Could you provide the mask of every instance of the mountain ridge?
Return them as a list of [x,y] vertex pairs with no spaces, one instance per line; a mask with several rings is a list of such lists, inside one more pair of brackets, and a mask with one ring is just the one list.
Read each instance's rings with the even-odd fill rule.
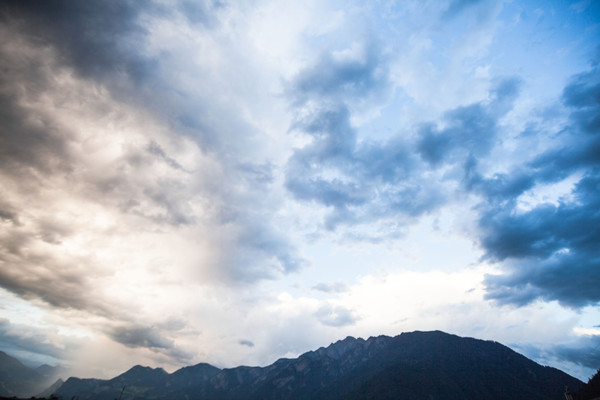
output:
[[49,386],[57,381],[65,370],[60,367],[53,367],[46,364],[36,368],[31,368],[25,365],[21,361],[0,350],[0,396],[9,397],[30,397],[38,394]]
[[66,399],[77,396],[82,400],[113,400],[125,386],[124,400],[185,398],[191,400],[227,399],[234,400],[300,399],[317,398],[325,400],[386,399],[398,398],[400,392],[404,398],[447,399],[562,399],[565,385],[576,390],[583,382],[554,368],[542,366],[497,342],[461,337],[438,331],[415,331],[392,337],[383,335],[364,339],[350,336],[324,347],[304,353],[295,359],[282,358],[265,367],[244,366],[220,369],[205,363],[182,368],[170,374],[160,368],[136,366],[116,377],[108,380],[69,378],[55,393]]

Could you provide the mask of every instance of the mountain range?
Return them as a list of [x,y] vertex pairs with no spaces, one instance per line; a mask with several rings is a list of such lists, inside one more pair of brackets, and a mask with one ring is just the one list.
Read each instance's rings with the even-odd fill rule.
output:
[[576,392],[583,382],[554,368],[542,366],[499,343],[457,336],[438,331],[428,332],[417,331],[392,337],[381,336],[364,339],[348,337],[327,347],[305,353],[294,359],[281,359],[266,367],[241,367],[221,369],[204,363],[180,369],[170,374],[162,369],[137,366],[110,380],[70,378],[54,393],[65,400],[75,396],[82,400],[144,399],[231,400],[303,399],[344,400],[373,399],[425,399],[429,400],[476,399],[516,400],[564,399],[565,385]]
[[40,394],[52,384],[60,380],[60,376],[66,372],[60,367],[54,367],[47,365],[43,365],[37,368],[31,368],[26,366],[16,359],[1,351],[0,352],[0,396],[7,397],[11,397],[15,396],[22,397],[28,397]]

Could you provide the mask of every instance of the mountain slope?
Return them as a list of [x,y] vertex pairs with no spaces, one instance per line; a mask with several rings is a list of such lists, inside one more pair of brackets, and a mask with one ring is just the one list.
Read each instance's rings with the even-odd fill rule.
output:
[[69,378],[56,392],[57,396],[67,399],[77,396],[83,399],[110,399],[119,398],[120,394],[124,387],[127,388],[127,398],[135,398],[146,399],[153,398],[155,393],[161,393],[165,391],[168,386],[169,374],[161,368],[154,369],[149,367],[144,367],[137,365],[124,373],[116,377],[109,380]]
[[575,389],[582,385],[580,381],[556,369],[541,366],[499,343],[455,336],[437,331],[404,333],[396,337],[378,336],[366,340],[349,337],[324,348],[306,353],[295,359],[281,359],[268,367],[240,367],[220,370],[207,364],[183,368],[169,375],[163,370],[136,366],[127,372],[108,381],[69,379],[57,392],[64,398],[78,396],[82,400],[114,399],[119,396],[121,389],[125,387],[123,399],[162,399],[185,398],[190,400],[227,399],[244,399],[255,400],[316,398],[328,400],[383,399],[511,399],[562,399],[565,385]]
[[23,397],[29,397],[37,394],[43,390],[58,379],[60,373],[65,371],[58,367],[53,367],[46,365],[39,367],[36,369],[25,366],[18,360],[5,353],[0,351],[0,396],[10,397],[14,396]]
[[27,385],[30,381],[34,373],[28,368],[16,359],[3,352],[0,352],[0,395],[5,396],[21,395],[27,388]]
[[[345,400],[368,399],[457,399],[562,399],[565,385],[580,385],[577,380],[553,368],[541,366],[504,346],[497,343],[465,338],[422,335],[432,340],[414,347],[402,346],[402,358],[391,366],[376,374],[342,397]],[[398,343],[415,342],[413,337],[406,341],[401,337],[396,339]],[[420,355],[418,347],[422,348]]]
[[349,338],[313,353],[307,353],[279,374],[269,387],[264,385],[254,398],[267,399],[284,398],[297,399],[317,396],[322,399],[392,398],[471,399],[541,399],[562,398],[565,384],[580,385],[579,381],[555,369],[541,366],[521,355],[498,343],[460,337],[439,332],[412,332],[392,338],[383,336],[366,340]]
[[171,376],[170,381],[174,387],[181,388],[188,388],[199,384],[206,381],[219,373],[221,370],[209,364],[202,363],[196,365],[182,368],[174,372]]
[[57,392],[60,387],[65,383],[62,379],[57,379],[54,383],[42,391],[38,393],[35,397],[40,398],[49,398]]
[[595,400],[600,399],[600,368],[589,380],[586,384],[582,385],[578,392],[572,394],[572,400]]

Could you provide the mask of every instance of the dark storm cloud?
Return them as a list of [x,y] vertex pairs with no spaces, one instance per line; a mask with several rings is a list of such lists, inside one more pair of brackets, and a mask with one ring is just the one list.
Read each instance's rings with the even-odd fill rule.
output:
[[151,327],[126,326],[124,327],[115,327],[109,331],[109,335],[112,339],[129,347],[135,348],[136,347],[142,347],[164,349],[172,348],[174,344],[173,341],[160,335],[160,333],[155,329]]
[[577,128],[582,132],[588,134],[598,134],[600,131],[600,117],[597,112],[600,101],[600,68],[596,68],[589,72],[581,74],[575,77],[570,85],[566,87],[563,93],[563,102],[572,110],[571,119]]
[[600,199],[597,195],[597,191],[600,186],[600,176],[584,176],[573,191],[574,201],[557,205],[543,204],[529,211],[517,214],[511,206],[506,209],[493,209],[484,214],[480,222],[484,229],[490,233],[481,242],[488,251],[488,257],[501,260],[511,257],[523,258],[528,257],[536,257],[547,258],[558,250],[565,249],[574,249],[582,251],[594,251],[600,237],[600,232],[594,228],[600,217],[596,212],[600,203]]
[[557,206],[550,204],[541,205],[525,213],[516,214],[512,208],[502,210],[492,209],[485,213],[480,222],[485,235],[481,241],[487,256],[495,260],[502,261],[509,267],[504,275],[486,277],[488,297],[503,302],[526,304],[537,298],[548,300],[556,300],[568,306],[579,307],[600,302],[600,294],[597,288],[600,281],[600,255],[598,247],[600,240],[600,216],[598,212],[600,208],[600,199],[598,195],[600,188],[600,174],[595,170],[595,175],[584,177],[577,185],[575,192],[575,201]]
[[[0,45],[1,65],[4,72],[0,78],[0,115],[3,121],[0,131],[0,168],[7,178],[19,182],[18,186],[31,196],[49,185],[56,186],[62,183],[52,180],[59,175],[69,177],[70,191],[74,191],[77,184],[85,186],[93,191],[96,201],[117,204],[125,212],[140,213],[138,205],[147,198],[164,211],[161,215],[152,217],[175,225],[189,222],[184,205],[176,199],[176,193],[181,191],[176,182],[163,179],[151,184],[140,182],[140,173],[142,169],[164,164],[174,169],[182,170],[181,166],[155,142],[149,139],[146,148],[134,145],[124,146],[124,155],[100,173],[82,174],[90,168],[82,163],[76,149],[83,147],[85,138],[71,127],[58,122],[49,114],[28,105],[42,97],[52,96],[53,91],[66,89],[52,86],[56,81],[56,74],[62,67],[57,61],[54,53],[48,53],[36,43],[30,42],[16,32],[7,28],[7,34],[12,35],[19,46],[13,46],[6,42]],[[105,117],[106,109],[111,106],[110,100],[88,99],[75,88],[68,86],[70,100],[78,99],[83,103],[87,103],[90,109]],[[18,208],[6,200],[5,205],[13,210]],[[73,182],[77,178],[84,178],[86,182]],[[14,210],[11,216],[17,217]]]
[[0,130],[0,167],[5,171],[15,175],[25,174],[30,167],[50,172],[58,170],[66,171],[69,167],[69,158],[67,149],[66,138],[60,138],[60,128],[53,122],[39,115],[34,119],[29,111],[16,104],[16,91],[25,89],[14,84],[15,79],[19,81],[31,82],[27,89],[31,88],[32,95],[35,95],[35,86],[44,84],[45,77],[41,77],[33,71],[15,71],[20,65],[10,65],[11,55],[0,49],[1,59],[0,63],[6,72],[0,78],[0,116],[2,123]]
[[[218,10],[225,6],[219,1],[176,1],[166,5],[153,1],[139,2],[132,0],[95,0],[72,2],[67,0],[29,1],[9,0],[0,5],[0,22],[11,28],[13,35],[20,35],[42,47],[47,45],[59,55],[61,63],[70,67],[82,77],[100,82],[111,90],[113,96],[151,108],[156,115],[165,115],[174,120],[193,121],[192,136],[208,145],[218,140],[218,134],[207,120],[213,116],[212,111],[207,111],[209,102],[198,104],[187,88],[182,89],[170,86],[169,77],[172,67],[168,66],[172,56],[170,48],[163,49],[159,58],[148,53],[149,40],[153,28],[152,19],[176,18],[180,13],[189,23],[209,29],[218,26]],[[179,63],[178,68],[184,70],[191,65]],[[178,123],[180,131],[185,132],[185,123]],[[200,132],[211,132],[205,137],[200,138]]]
[[80,259],[56,259],[53,255],[28,249],[28,245],[32,245],[33,241],[28,234],[14,233],[16,234],[0,234],[3,244],[0,248],[0,261],[4,264],[0,272],[0,286],[26,299],[39,299],[54,307],[68,309],[87,310],[103,316],[113,315],[116,311],[97,297],[94,291],[94,281],[98,276],[90,266],[90,260]]
[[467,107],[461,107],[450,112],[445,116],[445,120],[449,123],[448,127],[440,131],[430,126],[426,126],[420,134],[421,139],[418,145],[418,150],[424,159],[433,164],[437,164],[452,156],[456,150],[468,151],[476,157],[480,157],[488,153],[494,141],[496,134],[496,119],[492,116],[478,103]]
[[163,354],[182,363],[190,362],[191,358],[190,354],[178,348],[173,341],[164,335],[164,330],[156,326],[149,326],[137,325],[133,323],[110,327],[106,329],[106,334],[115,341],[131,348],[146,348],[158,353]]
[[[504,274],[487,276],[486,281],[487,287],[487,297],[503,303],[526,304],[537,299],[554,300],[571,307],[580,307],[599,303],[600,293],[597,288],[600,281],[600,200],[600,137],[597,127],[597,120],[600,113],[600,79],[597,68],[590,72],[576,76],[563,92],[563,102],[570,112],[569,124],[558,134],[559,144],[522,165],[512,177],[504,176],[500,179],[481,181],[475,186],[485,186],[487,195],[493,199],[493,193],[503,192],[508,202],[494,203],[481,214],[480,224],[483,235],[481,243],[489,260],[502,261],[506,268]],[[575,185],[568,199],[559,199],[558,204],[542,203],[527,211],[517,211],[517,196],[539,184],[550,184],[558,182],[575,173],[581,174],[581,178]]]
[[[300,269],[305,263],[283,231],[274,226],[271,220],[272,207],[267,197],[274,180],[273,165],[263,160],[255,162],[234,148],[252,129],[230,115],[230,110],[216,109],[211,96],[163,86],[170,79],[169,70],[155,68],[166,61],[149,59],[143,52],[148,35],[146,15],[179,12],[208,29],[216,25],[213,9],[224,6],[215,2],[183,2],[181,9],[163,10],[151,3],[96,1],[73,3],[51,0],[47,2],[8,2],[2,5],[2,28],[10,39],[1,44],[0,111],[4,123],[0,129],[0,165],[5,178],[19,190],[0,204],[2,221],[19,222],[19,210],[33,210],[27,217],[37,219],[45,213],[28,199],[44,201],[43,192],[60,192],[66,197],[83,198],[118,218],[137,217],[138,230],[152,229],[149,224],[156,224],[162,230],[170,227],[208,225],[204,227],[223,236],[231,235],[235,239],[217,240],[220,265],[211,265],[210,276],[241,283],[273,278]],[[1,278],[5,287],[27,298],[39,297],[56,307],[93,308],[84,267],[72,271],[70,260],[49,261],[34,268],[27,263],[41,263],[27,255],[13,255]],[[97,164],[81,152],[87,138],[70,126],[57,122],[52,113],[64,99],[56,98],[58,92],[102,120],[89,121],[95,127],[123,128],[121,132],[108,132],[93,139],[119,147],[120,155]],[[61,231],[51,215],[43,224],[30,224],[17,231],[7,231],[1,252],[15,252],[27,241],[59,244],[69,232]],[[179,115],[192,115],[202,129],[171,131],[172,139],[136,138],[136,109],[148,107],[159,122],[176,129],[182,127],[170,118]],[[165,144],[183,138],[191,138],[214,163],[211,172],[188,169]],[[90,79],[100,80],[108,91],[105,98],[78,89],[90,83]],[[45,113],[28,106],[42,98],[49,99],[49,111]],[[43,283],[53,268],[57,269],[56,288],[44,287]],[[64,72],[70,77],[74,68],[78,77],[65,87],[57,76]],[[202,222],[196,217],[199,202],[204,211]],[[33,276],[13,271],[17,266]],[[119,108],[127,109],[127,115],[118,113]],[[78,260],[82,264],[92,268],[86,260]],[[192,68],[187,63],[180,68]]]
[[[107,1],[71,2],[53,0],[40,4],[7,3],[6,12],[12,22],[23,20],[21,29],[53,46],[68,66],[73,67],[84,76],[100,80],[110,86],[116,97],[128,99],[155,110],[155,114],[171,119],[173,114],[188,122],[186,127],[170,119],[181,130],[176,133],[188,136],[216,157],[227,178],[209,177],[204,180],[217,187],[211,195],[217,221],[225,229],[236,223],[237,241],[232,244],[238,251],[223,257],[227,265],[215,267],[229,275],[226,279],[248,282],[298,270],[303,263],[283,233],[274,228],[265,214],[255,215],[255,210],[264,207],[265,196],[252,199],[247,193],[262,192],[273,182],[272,164],[242,161],[228,143],[237,143],[239,137],[247,136],[249,127],[234,121],[227,110],[215,109],[211,96],[164,87],[170,72],[161,68],[165,62],[150,58],[144,51],[149,32],[145,15],[170,15],[179,11],[192,23],[211,29],[217,26],[217,10],[227,6],[219,2],[198,2],[184,1],[174,4],[173,10],[151,3]],[[123,213],[136,215],[159,224],[177,226],[198,223],[187,201],[194,193],[173,178],[157,178],[151,181],[139,178],[160,163],[186,174],[193,174],[199,171],[188,171],[158,143],[149,139],[146,147],[128,146],[126,155],[114,163],[114,168],[86,180],[86,185],[95,185],[100,193],[97,199],[117,207]],[[52,160],[60,160],[70,169],[69,158],[59,153],[67,143],[63,130],[49,138],[46,129],[42,129],[42,145],[53,148]],[[16,115],[13,133],[16,142],[33,135],[19,135],[19,129],[25,117]],[[24,144],[24,148],[34,161],[44,160],[43,151]],[[136,88],[151,87],[151,91],[137,90],[124,94],[118,85],[134,82]],[[33,73],[28,77],[38,81],[43,74]],[[227,139],[224,131],[233,131],[235,137]],[[180,65],[184,69],[191,65]],[[222,251],[232,253],[228,248]]]
[[558,346],[554,351],[554,353],[558,359],[566,360],[579,365],[595,370],[599,370],[600,360],[600,337],[596,335],[584,338],[578,347],[570,346]]
[[497,125],[499,118],[509,111],[515,98],[518,94],[520,83],[518,79],[510,78],[501,81],[491,92],[489,101],[477,103],[457,108],[447,112],[443,117],[444,129],[439,129],[432,124],[424,125],[419,133],[420,138],[417,144],[417,148],[422,158],[431,164],[436,166],[443,162],[457,162],[464,159],[466,154],[476,160],[487,155],[496,143],[498,131]]
[[[190,93],[165,84],[169,79],[170,67],[166,67],[171,56],[170,49],[163,49],[160,59],[147,53],[152,27],[151,18],[169,18],[182,14],[190,23],[205,26],[209,29],[218,25],[216,11],[223,7],[223,3],[208,1],[181,1],[166,5],[151,1],[141,3],[132,0],[116,1],[91,0],[82,2],[71,2],[67,0],[29,1],[9,0],[0,5],[0,23],[10,27],[12,35],[21,35],[40,47],[49,46],[59,55],[60,63],[74,69],[83,78],[97,81],[109,88],[115,97],[148,107],[157,115],[166,115],[173,119],[179,114],[181,119],[194,121],[195,126],[191,135],[209,145],[218,140],[218,134],[206,119],[212,117],[212,113],[206,111],[208,104],[191,104],[197,101],[190,98]],[[211,132],[201,139],[199,132]],[[185,124],[179,124],[179,129],[185,132]],[[182,69],[190,66],[181,64]]]
[[[98,290],[97,280],[104,276],[107,266],[98,265],[95,255],[72,255],[60,247],[61,242],[87,232],[90,227],[78,224],[77,217],[90,221],[87,215],[77,215],[76,209],[63,210],[62,203],[66,200],[78,205],[86,199],[95,204],[128,214],[136,214],[149,219],[156,218],[173,225],[187,222],[185,205],[176,198],[181,189],[173,180],[153,176],[153,180],[143,182],[143,168],[162,166],[175,170],[178,164],[163,150],[149,140],[147,146],[123,146],[127,151],[107,167],[87,162],[91,155],[78,152],[85,147],[86,138],[74,128],[53,117],[52,112],[45,109],[60,109],[65,97],[72,101],[88,105],[93,114],[100,109],[102,117],[115,112],[109,99],[88,98],[72,85],[58,85],[63,66],[59,64],[55,53],[13,29],[6,23],[0,27],[9,39],[0,43],[0,63],[3,72],[0,77],[0,116],[3,122],[0,128],[0,181],[6,190],[0,203],[0,286],[26,299],[40,299],[51,307],[81,310],[104,316],[121,314]],[[161,215],[153,214],[140,204],[149,204],[162,211]],[[171,191],[165,194],[158,191],[158,186]],[[109,132],[104,137],[109,146],[111,137]]]
[[559,134],[563,144],[559,147],[545,152],[532,161],[530,165],[534,170],[536,177],[541,181],[556,181],[578,170],[585,170],[591,172],[600,165],[600,68],[596,67],[589,72],[580,74],[574,77],[569,85],[563,90],[562,101],[570,113],[569,118],[570,123]]
[[146,30],[137,22],[141,12],[157,11],[152,3],[140,3],[132,1],[95,1],[73,2],[62,0],[50,0],[42,2],[28,1],[7,1],[2,4],[3,16],[23,28],[38,41],[52,44],[62,56],[68,58],[68,63],[76,67],[84,76],[103,77],[116,73],[124,73],[135,79],[143,78],[153,66],[137,47],[143,40]]
[[575,340],[565,344],[558,344],[549,348],[542,349],[532,345],[524,347],[524,353],[529,357],[533,357],[539,359],[555,359],[572,363],[588,368],[594,371],[598,370],[600,363],[600,336],[596,335],[583,335],[575,338]]

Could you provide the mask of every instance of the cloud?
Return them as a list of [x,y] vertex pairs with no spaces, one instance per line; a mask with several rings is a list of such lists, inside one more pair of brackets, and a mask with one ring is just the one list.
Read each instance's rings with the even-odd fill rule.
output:
[[142,55],[135,46],[145,38],[147,31],[139,21],[140,15],[144,12],[157,11],[157,7],[151,3],[147,3],[143,8],[134,2],[128,1],[113,3],[94,1],[75,4],[60,0],[53,0],[40,4],[35,4],[12,1],[3,3],[4,14],[13,22],[26,30],[38,40],[57,47],[62,56],[67,58],[69,63],[85,76],[99,78],[123,74],[135,80],[140,79],[154,66],[150,59]]
[[[489,98],[466,106],[461,106],[446,112],[440,122],[441,128],[432,123],[422,125],[411,140],[403,131],[384,141],[359,140],[357,132],[351,121],[352,114],[342,97],[338,98],[338,84],[332,88],[326,86],[320,90],[298,90],[303,95],[301,105],[310,104],[304,108],[296,105],[297,117],[292,128],[310,136],[311,142],[295,151],[288,161],[286,172],[286,188],[299,200],[317,203],[330,210],[323,223],[327,229],[334,230],[339,226],[369,225],[377,223],[384,227],[392,218],[397,225],[405,225],[453,200],[452,180],[457,179],[441,170],[442,166],[476,165],[484,157],[488,156],[498,141],[498,123],[510,109],[519,92],[520,81],[514,77],[500,81],[489,93]],[[470,187],[483,186],[476,171],[468,179]],[[360,83],[360,94],[370,95]],[[374,91],[378,91],[378,85],[374,85]]]
[[[597,94],[599,83],[597,69],[577,76],[563,91],[563,102],[570,112],[569,123],[560,134],[558,143],[530,161],[526,160],[512,178],[504,175],[484,182],[486,194],[493,199],[496,193],[504,193],[500,198],[509,202],[493,203],[483,211],[479,222],[482,232],[481,244],[487,259],[504,262],[505,273],[487,276],[488,298],[504,303],[525,304],[540,298],[547,301],[556,300],[567,306],[578,308],[599,303],[600,297],[595,287],[600,279],[598,243],[600,239],[598,208],[600,204],[597,194],[600,183],[600,175],[598,169],[600,138],[595,126],[600,107]],[[527,190],[533,190],[541,184],[555,184],[574,174],[579,177],[567,197],[559,199],[557,203],[540,202],[528,211],[518,211],[518,198]]]
[[351,50],[325,55],[313,65],[298,73],[288,94],[295,116],[292,130],[304,133],[311,138],[311,142],[305,146],[296,150],[287,162],[285,187],[299,200],[313,202],[329,208],[330,212],[324,221],[326,228],[332,230],[341,225],[367,224],[401,215],[407,219],[418,216],[435,208],[442,202],[442,195],[437,188],[420,179],[418,160],[413,154],[410,144],[399,136],[382,143],[360,140],[350,118],[359,111],[354,111],[357,103],[367,108],[375,107],[385,100],[386,88],[393,87],[387,75],[388,62],[379,46],[374,45],[360,58]]
[[[11,38],[0,44],[2,75],[0,79],[0,100],[3,122],[0,133],[0,185],[8,190],[0,201],[0,287],[40,306],[61,321],[66,332],[86,325],[97,334],[151,359],[177,366],[190,362],[189,347],[180,346],[173,334],[193,336],[192,330],[163,325],[163,315],[171,315],[180,294],[213,285],[250,286],[260,280],[275,279],[302,269],[306,264],[289,237],[291,233],[272,219],[282,203],[273,187],[276,180],[275,165],[269,159],[251,154],[249,144],[256,129],[247,119],[229,117],[231,103],[216,107],[210,94],[198,100],[186,81],[177,89],[154,86],[149,93],[140,86],[156,84],[172,70],[159,68],[145,53],[145,45],[156,32],[146,30],[153,8],[139,8],[134,3],[110,4],[92,2],[71,7],[63,2],[45,3],[38,8],[18,2],[2,4],[1,36]],[[153,113],[158,98],[165,106],[182,94],[195,98],[182,112],[194,111],[205,127],[223,142],[213,147],[183,128],[165,111]],[[230,123],[230,136],[225,138],[223,126]],[[197,111],[209,109],[207,116]],[[64,357],[74,356],[65,350]],[[193,65],[184,65],[193,72]]]
[[600,337],[595,334],[572,337],[565,341],[559,343],[516,345],[515,349],[528,357],[539,361],[539,363],[553,365],[585,382],[597,371],[600,364]]
[[[484,259],[498,262],[504,273],[486,276],[487,299],[522,305],[541,298],[547,301],[557,300],[566,306],[578,308],[600,301],[594,286],[599,281],[596,245],[600,239],[597,229],[597,198],[599,139],[598,73],[596,69],[576,76],[564,90],[561,101],[569,114],[568,124],[558,133],[536,132],[540,141],[549,135],[556,135],[556,140],[529,158],[509,160],[509,172],[491,170],[487,158],[494,157],[503,146],[502,137],[508,133],[502,121],[511,110],[520,92],[521,82],[518,78],[502,79],[491,89],[487,99],[447,111],[439,122],[420,125],[415,141],[403,139],[399,136],[382,143],[359,140],[357,131],[351,122],[351,111],[338,94],[349,89],[343,85],[345,74],[328,64],[318,64],[325,76],[341,74],[330,86],[310,80],[311,85],[298,85],[296,89],[305,97],[297,96],[295,104],[311,105],[298,108],[298,116],[293,128],[309,135],[313,141],[295,152],[288,162],[285,186],[297,199],[320,204],[329,210],[324,221],[325,227],[332,230],[344,225],[351,226],[385,222],[387,218],[405,216],[404,223],[451,202],[458,193],[450,191],[454,180],[482,201],[476,208],[479,214],[480,244],[485,252]],[[554,185],[580,175],[571,191],[556,204],[540,203],[525,211],[520,209],[520,198],[529,192],[535,193],[541,185]],[[372,76],[361,69],[357,94],[369,97],[366,87],[378,86],[364,76]],[[427,180],[435,170],[448,171],[449,167],[464,172],[445,172],[436,182]],[[302,82],[312,69],[298,78]]]
[[[288,162],[286,176],[286,187],[298,200],[311,201],[331,208],[324,225],[329,229],[334,229],[339,225],[370,224],[378,220],[382,222],[391,217],[403,217],[410,220],[434,209],[443,202],[443,188],[428,184],[419,173],[416,159],[402,139],[393,139],[386,143],[372,143],[357,145],[354,139],[354,133],[349,124],[347,112],[342,109],[321,114],[317,117],[321,136],[305,147],[296,151]],[[316,125],[306,128],[312,131],[317,130]]]
[[318,291],[326,293],[341,293],[345,292],[349,290],[349,286],[344,282],[337,282],[333,283],[319,283],[316,285],[312,287],[312,289]]
[[116,341],[130,347],[140,347],[164,349],[168,349],[173,347],[173,342],[167,338],[163,337],[152,327],[115,327],[109,331],[109,336]]
[[568,345],[560,345],[553,349],[552,351],[557,358],[566,360],[573,363],[589,368],[593,370],[597,370],[600,363],[600,337],[597,335],[593,335],[580,338],[579,343]]
[[223,221],[222,236],[216,240],[216,244],[223,248],[231,249],[235,248],[236,252],[223,252],[220,256],[218,263],[215,267],[215,276],[222,279],[236,281],[240,283],[251,282],[262,279],[273,279],[285,274],[298,271],[306,265],[306,261],[298,255],[296,249],[286,240],[285,232],[272,226],[269,222],[268,217],[259,210],[255,212],[248,210],[247,212],[230,214],[227,221]]
[[315,314],[318,320],[325,325],[335,327],[341,327],[349,325],[353,325],[357,322],[358,318],[352,310],[346,307],[338,305],[339,306],[335,306],[327,304],[320,307]]
[[161,355],[166,356],[170,363],[177,363],[183,365],[189,364],[193,358],[191,353],[182,349],[168,336],[179,330],[168,326],[168,324],[149,326],[143,324],[129,323],[120,323],[113,326],[108,325],[105,329],[107,336],[116,342],[133,349],[138,348],[146,349]]
[[243,339],[238,342],[238,343],[243,346],[246,346],[251,348],[255,346],[253,342],[249,340],[245,339]]
[[[146,227],[156,223],[166,230],[185,225],[216,231],[214,244],[224,265],[213,265],[208,275],[219,279],[250,282],[296,271],[305,264],[284,232],[273,226],[268,215],[278,206],[276,197],[270,195],[273,182],[273,165],[264,160],[243,156],[234,148],[210,148],[204,138],[172,129],[181,127],[161,111],[149,117],[143,106],[153,109],[156,98],[162,95],[164,104],[180,104],[170,88],[154,88],[151,96],[143,90],[134,90],[130,96],[108,85],[99,90],[87,78],[104,79],[102,74],[113,74],[108,82],[154,85],[162,79],[169,79],[169,71],[153,70],[152,74],[138,74],[133,65],[151,66],[142,46],[153,34],[146,29],[147,18],[159,18],[154,6],[142,8],[127,2],[117,5],[92,2],[71,7],[59,0],[36,8],[18,3],[5,5],[8,18],[3,27],[11,41],[4,43],[3,59],[7,72],[2,92],[5,97],[2,156],[4,179],[13,181],[15,187],[44,198],[52,186],[66,198],[76,196],[92,205],[103,208],[110,215],[125,218],[133,229],[132,217],[145,221]],[[195,117],[208,132],[221,140],[225,130],[221,122],[205,120],[198,111],[210,108],[224,116],[216,121],[232,121],[227,109],[214,109],[214,102],[209,97],[192,100]],[[31,35],[22,33],[29,28],[14,21],[41,20],[38,29],[48,33],[41,42],[30,40]],[[235,123],[239,127],[227,143],[242,143],[254,128],[239,118]],[[13,209],[16,198],[6,203],[5,210]],[[182,87],[180,93],[194,97],[188,88]],[[83,79],[72,75],[73,70],[82,71]],[[8,218],[19,218],[17,213],[6,211]],[[68,182],[57,180],[57,174],[68,177]],[[23,181],[31,181],[31,188],[24,189]],[[239,248],[238,252],[229,252],[229,246]],[[116,78],[120,71],[125,73],[125,78]],[[50,20],[45,13],[49,9]]]
[[424,125],[419,133],[417,148],[422,158],[435,166],[443,162],[457,163],[459,159],[465,159],[465,154],[476,159],[487,156],[496,143],[498,133],[497,122],[510,109],[514,100],[518,94],[519,81],[514,78],[502,80],[490,93],[491,100],[456,108],[446,113],[443,118],[444,128],[440,130],[430,124]]
[[[120,230],[111,222],[120,217],[124,227],[127,215],[167,224],[177,224],[185,221],[183,205],[170,194],[156,195],[159,186],[166,188],[176,187],[169,170],[174,168],[145,148],[136,146],[135,134],[131,133],[125,138],[118,135],[132,127],[125,114],[118,111],[119,106],[128,108],[68,74],[71,70],[57,63],[56,53],[33,43],[16,33],[12,41],[4,42],[0,49],[7,74],[1,82],[1,96],[6,105],[2,110],[7,122],[0,130],[2,140],[0,182],[11,191],[4,198],[2,206],[4,218],[0,224],[0,256],[3,266],[0,278],[2,286],[28,299],[41,299],[53,307],[83,309],[103,315],[115,312],[99,293],[97,283],[111,274],[110,267],[99,262],[98,249],[87,249],[83,243],[98,242],[108,231],[115,235]],[[94,136],[97,132],[90,121],[107,121],[113,127],[104,131],[102,137]],[[151,178],[141,171],[148,168],[155,172]]]
[[57,340],[59,337],[56,332],[50,332],[50,330],[32,329],[32,327],[14,324],[5,319],[0,319],[0,347],[9,353],[28,353],[29,357],[42,355],[57,359],[61,359],[65,351],[64,344]]
[[296,106],[309,106],[312,102],[337,104],[344,103],[351,107],[356,104],[367,105],[381,99],[389,94],[389,62],[384,51],[376,40],[368,40],[354,43],[351,47],[339,50],[332,50],[324,52],[315,63],[299,72],[291,83],[288,94]]
[[179,1],[181,11],[188,20],[193,24],[198,24],[203,26],[212,27],[219,22],[215,17],[215,10],[226,7],[226,3],[217,0],[195,1],[187,0]]

